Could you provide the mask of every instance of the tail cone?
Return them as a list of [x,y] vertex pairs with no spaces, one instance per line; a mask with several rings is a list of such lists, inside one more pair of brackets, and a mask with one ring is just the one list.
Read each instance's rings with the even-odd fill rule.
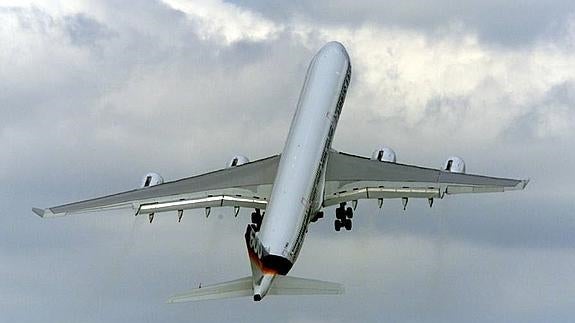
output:
[[274,279],[277,276],[274,274],[263,274],[260,279],[254,281],[253,289],[254,295],[254,301],[259,301],[267,294],[271,287]]

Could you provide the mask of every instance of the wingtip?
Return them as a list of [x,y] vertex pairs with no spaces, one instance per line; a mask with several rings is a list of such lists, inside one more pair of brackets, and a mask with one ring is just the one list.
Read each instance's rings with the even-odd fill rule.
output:
[[62,216],[62,214],[55,215],[50,209],[32,208],[32,211],[37,215],[42,218],[48,218]]
[[525,187],[529,184],[530,180],[531,179],[524,179],[526,180],[522,180],[521,183],[521,189],[525,189]]
[[45,211],[44,209],[37,208],[33,207],[35,208],[32,208],[32,210],[37,216],[38,214],[38,216],[43,218],[44,217]]

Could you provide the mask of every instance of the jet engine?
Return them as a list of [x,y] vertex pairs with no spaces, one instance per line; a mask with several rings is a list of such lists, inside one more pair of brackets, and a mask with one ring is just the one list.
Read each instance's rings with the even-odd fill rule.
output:
[[376,160],[384,162],[390,162],[395,163],[396,161],[396,154],[394,150],[388,147],[382,146],[374,151],[371,158],[372,160]]
[[456,156],[452,156],[447,159],[444,165],[443,169],[446,171],[454,173],[465,173],[466,169],[465,161],[461,158]]
[[141,188],[149,187],[165,183],[163,177],[156,173],[147,173],[143,178],[141,184]]
[[249,159],[246,157],[242,155],[236,155],[227,163],[227,167],[229,168],[239,166],[245,164],[249,162]]

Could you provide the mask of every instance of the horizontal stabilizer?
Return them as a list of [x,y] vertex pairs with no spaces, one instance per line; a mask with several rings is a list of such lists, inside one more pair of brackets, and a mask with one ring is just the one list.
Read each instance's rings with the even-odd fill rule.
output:
[[[167,303],[176,303],[205,300],[209,300],[249,296],[253,296],[253,284],[252,277],[250,276],[231,281],[208,286],[202,286],[186,293],[176,295],[168,299]],[[278,275],[274,280],[268,295],[336,295],[344,293],[344,287],[340,284],[331,282]]]
[[272,287],[268,294],[275,295],[336,295],[345,293],[342,285],[338,283],[309,279],[287,276],[277,276],[275,279]]
[[167,303],[175,303],[195,301],[219,299],[240,297],[253,295],[253,290],[252,283],[253,285],[252,276],[246,277],[231,281],[197,288],[185,293],[173,296],[167,300]]

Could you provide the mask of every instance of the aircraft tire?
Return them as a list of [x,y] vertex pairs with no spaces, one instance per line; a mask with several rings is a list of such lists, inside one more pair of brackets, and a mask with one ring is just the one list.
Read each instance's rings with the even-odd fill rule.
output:
[[341,230],[342,224],[340,220],[339,219],[334,221],[334,225],[335,231],[339,232]]
[[348,218],[345,222],[345,228],[347,231],[351,231],[352,227],[352,221],[349,219]]
[[345,211],[345,216],[350,219],[353,218],[353,209],[350,207],[348,207]]
[[251,218],[252,223],[256,224],[260,224],[262,220],[262,219],[261,215],[257,214],[259,213],[253,212],[252,211]]
[[345,213],[345,209],[341,207],[337,207],[339,208],[336,208],[336,218],[341,220],[345,219],[346,215]]

